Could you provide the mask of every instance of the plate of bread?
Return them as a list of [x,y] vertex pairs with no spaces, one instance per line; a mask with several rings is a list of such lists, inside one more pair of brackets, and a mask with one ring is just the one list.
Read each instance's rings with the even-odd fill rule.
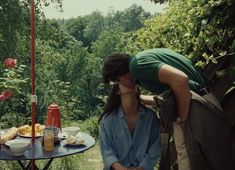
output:
[[[18,135],[22,137],[31,138],[32,136],[32,126],[28,125],[24,125],[18,128],[18,131],[19,129]],[[35,126],[35,137],[39,137],[43,136],[43,131],[45,127],[45,126],[38,123],[36,123]]]
[[84,146],[85,145],[85,141],[83,137],[81,137],[83,136],[79,134],[75,136],[71,135],[69,135],[65,143],[66,145],[71,146]]

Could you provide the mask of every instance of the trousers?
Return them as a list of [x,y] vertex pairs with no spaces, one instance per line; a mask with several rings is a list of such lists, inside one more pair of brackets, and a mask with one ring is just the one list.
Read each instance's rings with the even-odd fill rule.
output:
[[203,96],[203,99],[199,96],[193,92],[193,100],[191,100],[190,112],[189,116],[188,121],[183,127],[181,123],[174,122],[173,125],[174,139],[177,152],[177,156],[178,166],[179,170],[234,170],[234,166],[232,162],[232,158],[230,138],[228,123],[226,121],[225,115],[223,115],[222,109],[218,101],[215,96],[211,92]]

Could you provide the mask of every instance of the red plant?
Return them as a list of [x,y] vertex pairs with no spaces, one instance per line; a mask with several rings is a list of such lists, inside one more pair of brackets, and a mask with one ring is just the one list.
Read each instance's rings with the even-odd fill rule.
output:
[[0,101],[3,101],[4,99],[4,97],[1,93],[0,97]]
[[17,60],[12,58],[8,58],[4,60],[4,63],[7,68],[11,68],[15,67],[15,66],[17,62]]
[[11,91],[7,90],[6,90],[2,92],[0,96],[0,101],[6,100],[12,97],[13,95]]
[[[14,68],[16,66],[17,60],[13,58],[6,58],[4,61],[5,66],[8,68]],[[11,91],[9,90],[4,90],[0,95],[0,101],[6,100],[12,97],[13,95]]]

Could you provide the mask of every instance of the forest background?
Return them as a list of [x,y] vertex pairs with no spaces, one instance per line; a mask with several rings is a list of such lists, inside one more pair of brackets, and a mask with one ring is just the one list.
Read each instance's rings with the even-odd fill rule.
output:
[[[53,3],[61,7],[61,0],[38,0],[36,4],[36,19],[35,23],[36,35],[36,93],[38,100],[36,108],[36,122],[44,124],[47,108],[52,102],[59,105],[62,118],[62,126],[77,124],[97,139],[98,131],[97,119],[101,112],[110,88],[102,84],[101,71],[102,64],[106,56],[114,52],[126,52],[133,55],[142,50],[150,48],[170,48],[192,60],[196,67],[205,72],[209,63],[217,65],[219,60],[225,58],[229,59],[229,67],[225,67],[213,73],[210,78],[216,80],[226,75],[230,75],[232,82],[226,88],[226,92],[220,98],[221,103],[228,93],[234,92],[235,85],[234,81],[235,29],[235,0],[171,0],[163,13],[156,13],[152,15],[144,10],[141,6],[134,5],[122,11],[110,11],[106,16],[97,10],[90,14],[69,19],[46,19],[42,11],[43,7]],[[0,5],[0,93],[4,94],[4,91],[10,91],[12,95],[10,98],[0,98],[0,106],[1,126],[5,128],[27,124],[31,117],[30,90],[31,61],[30,56],[30,0],[1,0]],[[17,60],[15,68],[7,68],[3,61],[7,58],[13,58]],[[60,163],[59,167],[63,169],[77,169],[66,159],[67,163]],[[18,165],[1,163],[6,169],[14,169]]]

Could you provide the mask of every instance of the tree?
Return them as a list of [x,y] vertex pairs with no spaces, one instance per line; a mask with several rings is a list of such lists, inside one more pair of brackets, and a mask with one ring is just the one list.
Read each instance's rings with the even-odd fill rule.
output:
[[88,22],[88,19],[86,17],[82,17],[78,16],[80,17],[70,19],[65,22],[62,27],[64,27],[65,30],[78,41],[81,41],[82,42],[84,47],[87,47],[89,45],[89,41],[88,40],[85,36],[84,33],[85,35],[85,30],[87,26]]
[[90,44],[95,41],[99,35],[104,29],[104,18],[102,14],[98,11],[96,11],[91,14],[86,16],[86,20],[88,20],[86,27],[84,31],[84,36],[88,41],[88,46],[92,45]]
[[115,12],[113,11],[109,12],[105,19],[106,23],[106,29],[109,30],[118,30],[126,32],[135,31],[139,29],[144,26],[143,21],[151,17],[151,14],[147,12],[145,12],[143,8],[140,6],[138,6],[135,4],[123,11],[119,11]]

